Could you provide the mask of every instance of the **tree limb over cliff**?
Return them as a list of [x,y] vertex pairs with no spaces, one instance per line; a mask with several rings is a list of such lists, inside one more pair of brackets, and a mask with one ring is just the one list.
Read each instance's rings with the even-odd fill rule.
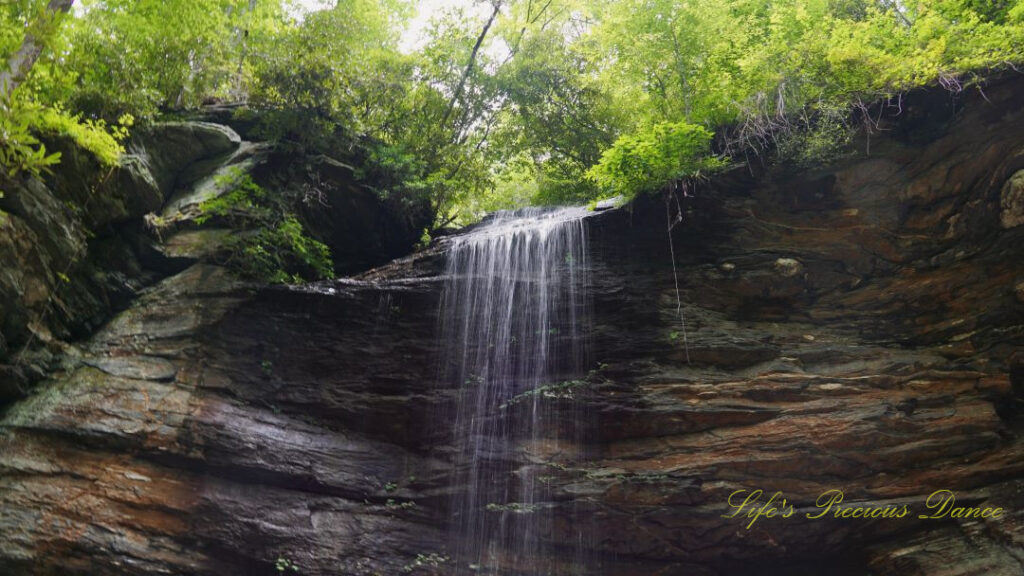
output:
[[9,100],[14,90],[24,81],[31,69],[42,53],[45,43],[45,34],[40,32],[47,29],[60,15],[68,12],[73,4],[74,0],[50,0],[43,14],[34,22],[30,25],[19,50],[9,58],[7,68],[0,73],[0,102]]

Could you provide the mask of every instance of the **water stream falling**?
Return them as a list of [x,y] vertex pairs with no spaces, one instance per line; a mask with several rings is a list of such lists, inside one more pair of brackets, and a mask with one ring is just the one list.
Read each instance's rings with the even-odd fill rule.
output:
[[451,503],[454,574],[567,574],[581,545],[583,526],[556,530],[558,504],[545,483],[546,455],[557,454],[563,459],[580,445],[575,426],[582,417],[566,398],[587,367],[588,271],[584,208],[533,209],[497,214],[475,230],[451,239],[440,318],[443,349],[442,377],[460,390],[453,418],[456,454],[453,481],[456,491]]

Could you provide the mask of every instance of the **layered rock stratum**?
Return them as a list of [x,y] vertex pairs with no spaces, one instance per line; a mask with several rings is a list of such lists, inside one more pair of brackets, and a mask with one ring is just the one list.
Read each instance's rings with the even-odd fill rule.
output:
[[[913,93],[845,158],[825,167],[743,166],[702,185],[677,203],[648,199],[587,217],[591,274],[590,369],[539,390],[536,401],[572,405],[587,444],[568,459],[540,438],[517,444],[517,466],[546,469],[543,505],[560,519],[546,538],[558,547],[581,525],[588,528],[579,573],[612,575],[697,574],[1017,575],[1024,570],[1024,219],[1020,184],[1024,168],[1023,84],[1016,76],[956,95],[939,90]],[[456,392],[438,379],[437,315],[445,241],[426,250],[350,279],[297,288],[255,286],[185,252],[180,270],[148,287],[90,337],[56,348],[41,383],[8,407],[0,420],[0,571],[6,574],[276,574],[280,565],[308,575],[446,574],[446,500],[453,487],[449,422],[442,419]],[[790,518],[730,519],[729,495],[758,489],[782,493],[795,512]],[[911,508],[905,518],[805,518],[827,490],[843,490],[843,506]],[[1004,509],[999,518],[917,518],[936,490],[953,490],[959,505]],[[665,214],[683,213],[670,246]],[[511,524],[525,511],[494,503]]]

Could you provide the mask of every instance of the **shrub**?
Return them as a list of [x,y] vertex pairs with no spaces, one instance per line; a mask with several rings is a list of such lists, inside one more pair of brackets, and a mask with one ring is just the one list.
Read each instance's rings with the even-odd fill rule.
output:
[[214,218],[222,219],[238,231],[225,245],[227,255],[224,263],[243,276],[273,283],[293,283],[334,277],[333,262],[329,247],[309,236],[304,226],[290,209],[286,200],[270,194],[249,176],[235,174],[232,187],[228,192],[200,204],[201,215],[195,220],[201,225]]
[[724,166],[724,161],[710,154],[710,144],[713,134],[703,127],[684,122],[655,124],[634,134],[622,136],[602,154],[600,162],[588,171],[588,175],[607,193],[634,196],[639,193],[656,191],[672,181],[697,176]]

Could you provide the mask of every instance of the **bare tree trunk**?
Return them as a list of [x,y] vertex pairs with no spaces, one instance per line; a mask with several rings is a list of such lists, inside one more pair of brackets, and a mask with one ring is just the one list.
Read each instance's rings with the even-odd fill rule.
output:
[[494,2],[494,10],[480,33],[472,50],[469,59],[443,118],[440,125],[445,126],[453,111],[454,107],[461,96],[468,78],[474,65],[477,54],[490,28],[498,15],[502,4],[502,0]]
[[245,16],[249,21],[244,24],[244,28],[240,32],[241,47],[235,82],[235,98],[240,101],[242,97],[244,70],[244,64],[247,57],[251,21],[257,5],[257,0],[249,0],[248,7],[248,11]]
[[[35,22],[26,35],[19,50],[9,59],[7,69],[0,71],[0,102],[9,100],[14,90],[22,83],[42,52],[43,48],[43,41],[35,36],[31,30],[43,23]],[[69,11],[74,0],[49,0],[44,18],[51,19]]]
[[903,12],[898,1],[894,0],[883,0],[881,3],[883,6],[892,10],[894,14],[898,16],[905,26],[909,28],[914,26],[913,24]]

